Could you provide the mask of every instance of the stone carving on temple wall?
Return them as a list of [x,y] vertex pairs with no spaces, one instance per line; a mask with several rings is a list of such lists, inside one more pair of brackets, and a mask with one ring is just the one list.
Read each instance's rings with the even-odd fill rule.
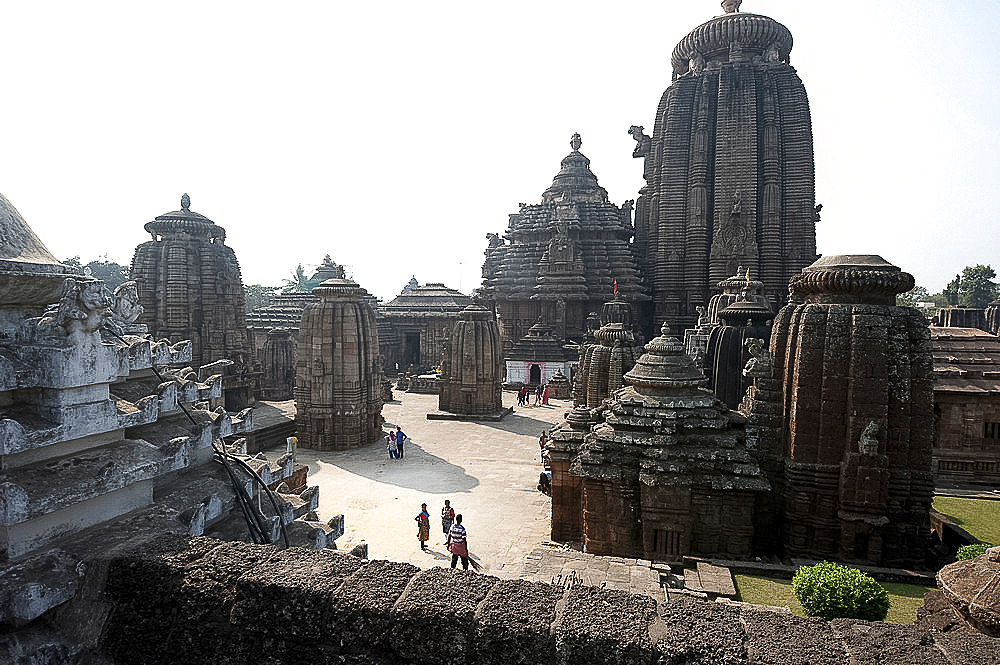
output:
[[878,438],[877,438],[879,427],[875,421],[870,421],[863,431],[859,439],[859,452],[863,455],[877,455],[879,446]]
[[700,76],[704,71],[706,65],[705,60],[701,53],[694,51],[689,55],[689,73],[695,76]]
[[629,128],[628,132],[637,143],[632,154],[634,158],[646,157],[649,153],[652,143],[652,138],[644,134],[644,127],[633,125]]
[[83,276],[67,277],[63,283],[62,296],[59,302],[49,306],[41,317],[34,317],[26,320],[22,326],[20,337],[24,341],[46,340],[55,342],[67,341],[71,344],[78,344],[100,329],[112,314],[110,294],[101,280]]
[[746,347],[752,357],[746,364],[743,370],[744,376],[759,377],[770,377],[772,364],[772,356],[763,339],[751,338],[746,340]]

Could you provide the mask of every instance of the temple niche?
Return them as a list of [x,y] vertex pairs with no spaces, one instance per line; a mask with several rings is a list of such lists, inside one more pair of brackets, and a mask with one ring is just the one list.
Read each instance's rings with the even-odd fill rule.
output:
[[811,118],[805,89],[789,61],[793,37],[786,27],[768,17],[738,12],[734,5],[726,7],[726,13],[697,27],[678,43],[672,53],[673,79],[658,105],[652,136],[645,136],[642,126],[629,129],[637,143],[634,157],[643,157],[645,182],[636,205],[635,242],[638,260],[654,300],[655,320],[668,320],[681,330],[693,327],[698,318],[697,308],[707,306],[713,285],[744,266],[763,282],[763,293],[774,310],[782,302],[789,278],[816,259],[815,225],[820,216],[816,202]]
[[340,450],[367,446],[382,434],[383,376],[378,354],[379,342],[374,310],[362,299],[368,293],[350,279],[328,279],[312,290],[317,299],[304,309],[296,347],[295,365],[298,435],[300,446],[317,450]]
[[[934,489],[931,462],[934,427],[931,346],[926,319],[915,309],[895,306],[895,296],[913,288],[913,277],[875,255],[849,255],[822,257],[791,280],[789,302],[776,315],[768,353],[758,349],[750,372],[759,377],[743,408],[749,419],[748,433],[779,500],[777,505],[759,501],[756,523],[762,547],[782,547],[786,556],[834,559],[883,566],[923,566],[928,543],[928,514]],[[781,533],[782,543],[766,542],[771,535]]]
[[480,306],[472,304],[463,309],[443,350],[439,383],[439,409],[454,414],[472,416],[498,415],[502,410],[501,373],[501,350],[498,327],[492,312]]
[[496,311],[506,358],[514,347],[542,317],[558,342],[581,341],[586,331],[587,316],[617,292],[628,302],[648,300],[632,249],[632,202],[628,201],[619,207],[609,202],[607,193],[590,169],[590,160],[579,151],[582,144],[579,134],[574,134],[570,143],[573,151],[564,158],[551,186],[543,192],[541,204],[521,204],[519,213],[510,215],[508,228],[503,237],[489,233],[480,299]]
[[241,410],[252,401],[254,386],[247,336],[245,297],[238,261],[232,249],[225,244],[226,230],[204,216],[190,210],[190,197],[185,193],[181,199],[181,209],[158,216],[144,227],[153,239],[137,246],[132,262],[131,277],[136,283],[144,312],[139,321],[147,325],[152,337],[173,340],[189,339],[192,343],[192,361],[195,368],[217,362],[232,363],[225,368],[225,405],[228,410]]

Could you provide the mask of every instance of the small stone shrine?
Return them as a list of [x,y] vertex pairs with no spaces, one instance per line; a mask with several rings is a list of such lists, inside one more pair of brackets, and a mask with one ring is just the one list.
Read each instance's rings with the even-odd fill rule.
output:
[[384,394],[382,369],[379,362],[377,326],[373,309],[362,299],[366,292],[350,279],[328,279],[312,290],[318,300],[309,304],[304,310],[296,348],[295,371],[296,380],[295,395],[297,413],[299,446],[316,450],[340,450],[366,446],[381,436],[383,421],[381,414]]
[[624,378],[628,385],[611,395],[604,422],[593,427],[573,459],[568,473],[581,479],[581,520],[584,551],[597,554],[675,561],[687,556],[746,557],[751,554],[755,497],[771,488],[745,445],[743,419],[702,386],[708,381],[664,323],[661,335],[645,345],[645,352]]
[[505,385],[527,385],[536,386],[545,383],[558,372],[571,376],[575,364],[577,353],[566,346],[561,338],[540,318],[507,354]]
[[717,313],[721,324],[712,328],[707,345],[705,364],[708,386],[730,409],[737,410],[748,388],[753,379],[742,372],[752,357],[746,342],[751,339],[770,340],[772,314],[766,304],[752,299],[744,289],[744,299],[734,301]]
[[768,354],[759,349],[747,371],[768,377],[761,391],[754,390],[744,406],[750,418],[748,434],[782,506],[759,502],[757,528],[763,534],[782,533],[785,556],[824,558],[881,566],[923,566],[928,544],[929,512],[933,491],[931,460],[934,431],[931,349],[926,319],[915,309],[895,306],[895,296],[913,288],[913,277],[875,255],[824,256],[791,279],[789,302],[776,316]]
[[696,306],[698,314],[696,327],[684,331],[684,342],[686,352],[693,357],[707,353],[708,342],[714,328],[723,324],[720,315],[720,311],[739,300],[749,301],[760,304],[763,310],[772,311],[767,298],[761,294],[764,285],[761,281],[750,278],[750,270],[739,265],[736,274],[720,281],[715,286],[721,291],[713,295],[709,300],[708,307]]
[[739,12],[737,2],[725,3],[725,13],[700,25],[678,42],[671,55],[672,83],[659,100],[652,137],[639,125],[628,130],[637,142],[633,156],[644,159],[643,176],[646,182],[636,203],[635,246],[640,266],[653,294],[656,321],[668,320],[681,331],[696,325],[698,307],[707,306],[712,285],[743,267],[748,268],[764,283],[764,295],[774,308],[783,301],[788,279],[816,259],[815,225],[820,216],[815,201],[813,142],[809,105],[804,86],[789,62],[793,36],[785,26],[766,16]]
[[190,210],[190,197],[185,193],[181,199],[181,209],[158,216],[144,227],[153,239],[136,247],[131,269],[131,278],[136,281],[144,312],[139,322],[146,324],[152,337],[173,340],[188,339],[192,341],[192,360],[195,368],[222,360],[233,362],[224,371],[224,393],[227,410],[241,410],[251,402],[253,390],[246,325],[245,296],[238,262],[232,249],[225,244],[226,231],[206,217]]
[[977,328],[930,327],[934,368],[934,419],[936,432],[933,457],[936,487],[1000,487],[1000,338]]
[[496,310],[507,359],[511,350],[543,314],[556,339],[563,343],[569,340],[580,342],[586,331],[587,315],[613,296],[616,288],[626,302],[648,300],[632,250],[632,202],[628,201],[620,207],[609,202],[607,193],[590,169],[590,160],[579,151],[582,144],[579,134],[574,134],[570,143],[573,151],[564,158],[551,186],[543,192],[541,204],[521,204],[519,212],[510,216],[507,232],[502,239],[497,234],[489,234],[490,246],[486,251],[480,299]]
[[[570,464],[591,428],[603,419],[603,401],[624,385],[623,375],[631,370],[644,349],[636,343],[633,330],[631,306],[626,302],[617,298],[604,304],[598,323],[600,327],[585,338],[585,343],[580,346],[579,362],[573,390],[574,407],[564,422],[553,429],[548,446],[552,479],[551,495],[552,503],[552,536],[554,540],[582,541],[582,518],[580,506],[581,480],[569,473]],[[553,376],[550,386],[556,381]]]
[[463,309],[449,339],[445,344],[441,364],[441,374],[439,380],[439,410],[455,414],[471,416],[482,415],[495,415],[502,411],[501,371],[502,366],[499,330],[492,312],[480,306],[472,304]]

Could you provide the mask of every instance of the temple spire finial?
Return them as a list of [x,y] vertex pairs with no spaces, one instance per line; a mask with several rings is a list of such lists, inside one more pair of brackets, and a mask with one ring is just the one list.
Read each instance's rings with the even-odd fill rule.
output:
[[188,194],[184,193],[181,198],[181,207],[184,212],[189,212],[190,206],[190,198]]
[[725,14],[735,13],[739,12],[739,10],[742,0],[723,0],[721,5],[724,10]]
[[582,144],[582,141],[579,133],[574,133],[571,138],[570,145],[574,151],[579,151]]

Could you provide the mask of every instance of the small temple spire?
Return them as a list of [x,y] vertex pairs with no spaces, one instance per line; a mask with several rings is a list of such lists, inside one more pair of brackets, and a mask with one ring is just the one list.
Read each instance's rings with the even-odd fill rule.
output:
[[742,0],[723,0],[721,5],[724,10],[725,14],[735,13],[739,12],[739,10]]
[[579,150],[582,144],[582,141],[579,133],[574,133],[571,138],[570,144],[574,152]]
[[181,198],[181,209],[186,212],[190,212],[190,198],[188,194],[184,193]]

